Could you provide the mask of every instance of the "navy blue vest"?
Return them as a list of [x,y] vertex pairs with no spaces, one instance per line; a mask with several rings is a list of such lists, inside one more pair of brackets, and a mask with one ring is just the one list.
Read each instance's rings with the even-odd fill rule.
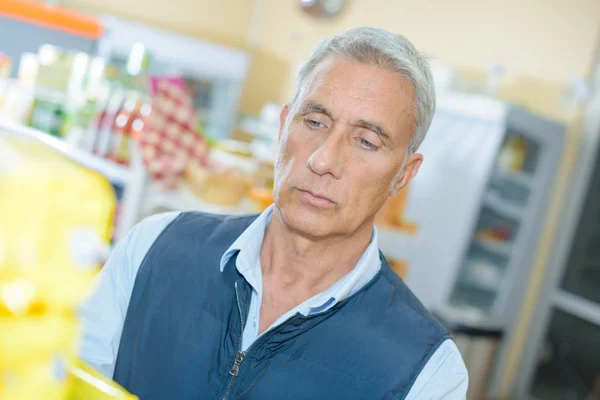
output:
[[138,272],[124,325],[113,379],[144,400],[157,399],[404,399],[419,373],[440,344],[450,336],[422,305],[393,271],[383,257],[381,270],[363,289],[324,312],[309,316],[298,314],[264,334],[245,352],[240,352],[242,333],[250,302],[252,289],[236,269],[234,255],[221,274],[219,267],[221,256],[256,217],[229,217],[186,212],[174,220],[157,239],[148,252]]

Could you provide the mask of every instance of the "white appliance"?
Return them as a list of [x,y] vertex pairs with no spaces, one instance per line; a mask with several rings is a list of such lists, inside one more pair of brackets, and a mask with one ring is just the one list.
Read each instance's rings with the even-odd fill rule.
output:
[[[431,128],[419,151],[424,154],[424,162],[419,173],[410,186],[405,214],[406,219],[417,224],[418,230],[414,237],[390,230],[382,230],[380,245],[384,253],[392,258],[408,261],[406,282],[427,307],[434,308],[449,305],[471,308],[510,321],[518,307],[530,269],[559,160],[561,155],[564,127],[501,101],[480,95],[454,93],[441,95]],[[517,138],[525,143],[527,150],[522,171],[507,171],[502,168],[505,154],[501,150],[506,142]],[[481,234],[491,228],[508,231],[510,240],[489,240]]]

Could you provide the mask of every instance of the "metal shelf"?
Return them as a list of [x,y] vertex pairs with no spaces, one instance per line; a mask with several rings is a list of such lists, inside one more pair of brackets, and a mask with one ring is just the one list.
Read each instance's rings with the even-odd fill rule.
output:
[[132,175],[129,168],[73,147],[60,139],[38,130],[12,121],[0,119],[0,131],[3,130],[10,134],[15,134],[35,140],[51,148],[59,153],[83,166],[93,170],[103,175],[112,182],[119,185],[127,185]]
[[468,275],[466,277],[460,280],[460,281],[465,288],[471,288],[486,292],[490,294],[496,295],[499,289],[499,285],[491,285],[483,283],[479,281]]
[[512,250],[512,243],[496,243],[489,240],[475,238],[474,243],[488,252],[497,255],[507,258],[510,257]]
[[556,307],[568,313],[576,316],[584,320],[594,324],[600,326],[600,304],[596,303],[574,294],[562,290],[558,290],[555,295],[553,300]]
[[531,187],[534,181],[534,176],[531,174],[523,172],[508,171],[501,168],[497,168],[496,173],[497,177],[501,179],[513,182],[526,187]]
[[520,205],[509,202],[496,195],[492,193],[488,193],[484,199],[484,203],[487,208],[502,216],[509,218],[516,221],[520,221],[524,215],[525,211],[525,207]]

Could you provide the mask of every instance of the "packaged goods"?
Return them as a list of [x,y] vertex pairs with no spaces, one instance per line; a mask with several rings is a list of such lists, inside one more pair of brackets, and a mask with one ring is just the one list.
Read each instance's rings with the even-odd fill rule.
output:
[[115,196],[111,184],[103,177],[71,161],[40,143],[0,131],[0,244],[0,400],[27,399],[61,400],[70,399],[135,399],[123,390],[77,359],[81,325],[75,311],[92,289],[92,279],[105,260],[115,204]]

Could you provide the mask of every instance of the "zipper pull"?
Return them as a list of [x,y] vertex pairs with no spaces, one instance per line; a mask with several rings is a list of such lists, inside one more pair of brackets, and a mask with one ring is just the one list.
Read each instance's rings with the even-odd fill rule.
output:
[[245,353],[243,351],[239,351],[236,356],[234,363],[234,364],[229,372],[231,376],[235,377],[238,375],[240,366],[243,361],[245,357]]

